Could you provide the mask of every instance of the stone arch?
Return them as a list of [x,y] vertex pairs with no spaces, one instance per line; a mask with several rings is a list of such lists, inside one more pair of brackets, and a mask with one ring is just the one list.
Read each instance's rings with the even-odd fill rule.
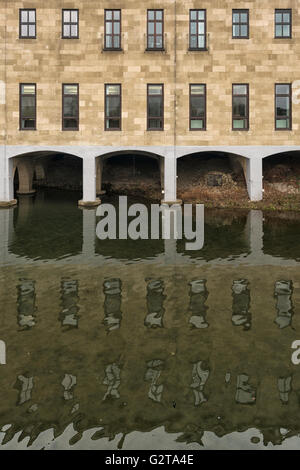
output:
[[45,180],[47,167],[49,162],[49,157],[54,157],[58,155],[62,155],[65,157],[80,158],[81,161],[83,157],[75,154],[78,152],[70,153],[63,153],[60,151],[51,149],[53,150],[39,150],[28,152],[22,152],[17,154],[13,153],[10,153],[9,158],[13,163],[13,180],[17,170],[18,174],[18,180],[19,186],[16,194],[25,195],[23,194],[29,195],[35,193],[33,186],[34,174],[38,180]]
[[[231,150],[215,147],[199,147],[201,148],[186,149],[186,152],[181,151],[177,153],[177,165],[178,185],[179,191],[182,187],[184,174],[187,181],[190,181],[195,172],[205,179],[208,185],[210,180],[212,185],[224,184],[224,181],[230,184],[231,178],[238,182],[239,186],[243,185],[243,180],[245,188],[247,185],[247,170],[249,158],[247,156],[235,153]],[[237,184],[232,181],[233,186]],[[207,171],[207,175],[205,175],[205,171]]]
[[300,174],[300,148],[295,149],[285,148],[284,151],[277,151],[270,153],[264,157],[263,162],[264,189],[267,194],[271,195],[273,190],[279,193],[294,194],[299,194]]
[[111,150],[101,154],[96,157],[96,181],[97,195],[106,194],[102,187],[103,175],[105,170],[105,166],[107,166],[108,160],[113,159],[124,156],[124,159],[130,157],[144,158],[148,158],[157,162],[157,167],[160,180],[160,189],[163,190],[164,184],[164,155],[159,154],[148,150],[150,149],[133,149],[127,148],[125,149]]

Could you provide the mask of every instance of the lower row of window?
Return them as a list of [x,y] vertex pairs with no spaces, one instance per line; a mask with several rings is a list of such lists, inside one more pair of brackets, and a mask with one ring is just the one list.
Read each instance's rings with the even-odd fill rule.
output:
[[[79,84],[62,84],[62,130],[79,130]],[[164,84],[147,84],[147,130],[164,130]],[[232,84],[232,130],[249,130],[249,84]],[[291,84],[275,84],[275,130],[292,130],[291,97]],[[206,84],[190,84],[190,131],[206,131]],[[120,84],[105,84],[105,130],[121,130],[121,104],[122,100]],[[20,85],[20,130],[36,130],[36,84],[24,84]]]

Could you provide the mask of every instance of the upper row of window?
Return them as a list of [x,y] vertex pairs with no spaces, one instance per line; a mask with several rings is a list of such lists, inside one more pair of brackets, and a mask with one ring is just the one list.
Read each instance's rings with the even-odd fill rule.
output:
[[[207,17],[205,9],[190,9],[189,26],[189,48],[192,50],[206,50],[207,46],[207,30],[206,19]],[[164,50],[164,9],[157,9],[155,10],[147,10],[147,50]],[[111,50],[121,50],[121,9],[114,9],[112,10],[105,10],[105,36],[104,49]],[[62,9],[62,39],[79,39],[79,9]],[[234,9],[232,12],[232,37],[235,39],[249,39],[249,9]],[[292,38],[292,9],[275,9],[275,38]],[[20,9],[20,38],[31,39],[36,38],[36,9]]]

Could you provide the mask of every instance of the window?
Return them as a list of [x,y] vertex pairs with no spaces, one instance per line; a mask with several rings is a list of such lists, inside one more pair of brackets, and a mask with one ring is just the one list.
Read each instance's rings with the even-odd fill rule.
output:
[[276,84],[275,87],[275,130],[292,130],[291,107],[291,84]]
[[285,10],[281,10],[277,9],[276,11],[275,9],[275,38],[291,38],[292,36],[292,11],[289,9]]
[[232,130],[249,130],[249,84],[233,84],[232,99]]
[[249,37],[249,10],[242,9],[244,10],[233,10],[232,13],[232,37],[236,39],[248,39]]
[[20,24],[19,37],[21,38],[25,38],[29,39],[32,38],[36,38],[36,10],[34,9],[20,9]]
[[105,41],[104,48],[108,50],[121,49],[121,10],[105,10]]
[[164,46],[163,35],[163,10],[148,10],[147,15],[147,50],[163,50]]
[[67,39],[75,39],[79,38],[79,10],[75,9],[70,10],[64,9],[62,11],[62,38]]
[[121,84],[106,84],[105,87],[105,130],[121,130]]
[[163,84],[148,84],[147,87],[147,130],[163,130],[164,101],[163,90]]
[[19,112],[20,120],[20,130],[36,130],[36,84],[20,84],[20,114]]
[[63,84],[63,104],[62,109],[63,116],[62,130],[79,130],[79,84]]
[[191,84],[190,87],[190,130],[206,130],[206,84]]
[[190,37],[189,46],[190,50],[206,50],[206,10],[190,10]]

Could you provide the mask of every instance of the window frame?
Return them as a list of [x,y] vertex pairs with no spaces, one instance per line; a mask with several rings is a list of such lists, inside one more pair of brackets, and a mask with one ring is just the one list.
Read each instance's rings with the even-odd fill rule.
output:
[[[291,131],[292,129],[292,84],[290,83],[275,83],[275,91],[274,95],[275,99],[275,131]],[[289,117],[284,120],[289,119],[289,127],[283,128],[277,128],[277,119],[278,121],[277,114],[277,97],[286,97],[288,96],[289,98]],[[285,94],[277,94],[276,91],[276,87],[279,85],[289,86],[289,95]]]
[[[62,86],[62,131],[79,131],[79,113],[80,115],[79,108],[79,83],[63,83]],[[64,97],[67,96],[73,96],[71,97],[77,96],[77,115],[76,117],[72,116],[68,118],[68,117],[65,119],[76,119],[77,121],[77,127],[75,128],[64,127],[64,118],[65,120],[64,111]],[[73,95],[67,94],[64,93],[64,87],[66,86],[76,86],[77,88],[77,95]]]
[[[189,12],[189,50],[192,51],[207,51],[207,10],[205,9],[190,9]],[[191,44],[191,40],[192,36],[196,36],[197,38],[197,42],[198,44],[198,40],[199,34],[193,34],[191,33],[191,29],[192,23],[196,23],[198,28],[198,24],[203,22],[204,24],[204,35],[203,33],[204,39],[204,46],[203,48],[199,47],[192,47]],[[196,11],[198,14],[199,10],[204,12],[204,20],[200,20],[197,18],[196,20],[192,20],[191,17],[191,13]]]
[[[25,83],[23,82],[19,84],[19,130],[22,131],[36,131],[37,129],[37,100],[36,96],[37,88],[36,83]],[[30,128],[22,128],[22,118],[23,120],[22,111],[22,97],[25,96],[34,96],[35,100],[34,101],[34,108],[35,112],[34,119],[35,123],[34,127]],[[34,86],[35,90],[35,91],[34,95],[24,95],[22,92],[22,86],[25,86],[23,85]]]
[[[189,86],[189,130],[192,131],[206,131],[207,129],[207,88],[206,84],[202,83],[190,83]],[[192,96],[197,96],[204,97],[204,118],[199,118],[204,120],[204,124],[203,128],[192,128],[191,126],[192,120],[198,120],[200,119],[193,118],[191,114],[192,108],[191,104],[191,100]],[[196,94],[198,95],[192,95],[191,92],[192,86],[203,86],[204,88],[204,95]]]
[[[240,132],[249,131],[250,129],[250,122],[249,95],[249,83],[233,83],[232,86],[232,131],[236,131]],[[234,115],[234,98],[237,97],[244,97],[246,96],[246,103],[247,109],[246,118],[238,118],[240,117]],[[234,94],[234,87],[237,86],[246,86],[247,91],[246,95],[244,94],[242,95],[238,94]],[[247,122],[247,126],[243,128],[234,128],[234,120],[238,120],[238,119],[242,120],[242,119]]]
[[[36,12],[36,8],[20,8],[19,11],[19,39],[36,39],[37,35],[37,29]],[[28,22],[23,23],[22,20],[22,12],[24,11],[28,12],[30,11],[34,11],[35,15],[35,22],[33,23],[28,21]],[[29,31],[29,27],[30,25],[34,25],[35,27],[35,35],[33,36],[28,36],[30,35],[24,36],[22,34],[22,26],[25,25],[28,27],[28,33]]]
[[[108,51],[121,51],[122,49],[122,39],[121,35],[122,31],[122,24],[121,9],[105,9],[104,12],[104,45],[103,50]],[[112,46],[114,43],[114,37],[119,37],[119,47],[106,47],[106,40],[107,36],[110,36],[112,41]],[[120,30],[119,34],[114,34],[114,30],[113,27],[114,23],[119,23],[120,29]],[[107,22],[111,23],[112,25],[112,32],[111,34],[107,33]],[[115,20],[114,17],[114,12],[119,12],[120,16],[120,20]],[[107,12],[112,12],[112,17],[111,21],[106,19]]]
[[[73,9],[67,8],[63,8],[62,11],[62,39],[79,39],[79,9],[77,9],[71,8]],[[77,13],[77,22],[64,22],[64,12],[73,12],[71,11],[76,11]],[[69,36],[65,36],[64,33],[64,25],[69,25],[70,27],[70,34]],[[71,27],[72,25],[76,25],[77,27],[77,36],[72,36],[71,33]]]
[[[288,9],[275,9],[274,14],[274,38],[277,39],[291,39],[292,37],[292,9],[290,8],[286,8]],[[282,27],[285,25],[289,25],[290,27],[290,32],[289,36],[277,36],[276,33],[276,26],[278,26],[278,25]],[[276,20],[276,14],[278,14],[279,13],[283,14],[285,13],[289,13],[290,17],[290,19],[289,23],[285,23],[283,22],[277,23]]]
[[[146,51],[163,51],[165,50],[164,31],[164,9],[147,9],[147,44]],[[149,36],[153,36],[155,45],[157,42],[157,37],[161,36],[162,40],[162,47],[149,47]],[[156,30],[156,25],[158,22],[162,24],[162,33],[157,35]],[[154,32],[153,34],[149,34],[149,23],[154,23]],[[156,13],[161,11],[162,15],[162,20],[157,20],[156,17]],[[154,20],[150,20],[149,17],[149,12],[153,12],[155,13],[154,18]]]
[[[104,130],[107,131],[122,131],[122,87],[121,83],[108,83],[104,85],[104,105],[105,109],[104,118]],[[115,119],[119,119],[120,124],[118,128],[107,128],[107,127],[106,123],[107,119],[114,119],[107,116],[107,96],[106,91],[108,86],[119,86],[120,90],[120,91],[119,95],[111,95],[114,96],[119,96],[120,100],[120,114],[119,118],[113,118]]]
[[[249,9],[232,9],[232,39],[249,39],[250,37],[250,14]],[[238,25],[239,27],[239,31],[241,34],[241,26],[247,25],[247,36],[243,36],[239,35],[240,36],[234,36],[234,26],[235,26]],[[239,16],[239,21],[238,23],[234,23],[233,18],[234,18],[234,14],[239,14],[239,15],[247,13],[247,23],[241,22],[241,20]]]
[[[160,83],[149,83],[151,84],[147,84],[147,131],[164,131],[164,84]],[[161,96],[162,102],[162,116],[156,117],[149,117],[149,98],[152,96]],[[160,95],[150,95],[149,92],[149,87],[152,86],[161,86],[162,90]],[[161,127],[159,128],[152,128],[149,126],[150,120],[161,120]]]

